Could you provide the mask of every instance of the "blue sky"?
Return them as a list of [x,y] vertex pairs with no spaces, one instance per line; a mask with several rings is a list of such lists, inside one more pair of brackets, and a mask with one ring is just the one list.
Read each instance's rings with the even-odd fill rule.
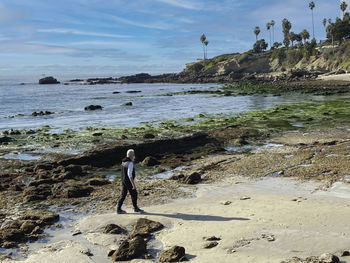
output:
[[[154,74],[180,71],[188,63],[202,57],[202,50],[199,38],[202,33],[206,34],[209,41],[208,52],[209,58],[224,53],[242,52],[250,49],[256,39],[252,31],[256,25],[262,28],[261,38],[269,39],[265,24],[272,19],[276,20],[275,39],[281,42],[281,20],[286,17],[293,23],[292,31],[299,32],[306,27],[311,33],[311,18],[308,6],[309,1],[303,0],[175,0],[16,0],[0,0],[0,76],[13,75],[67,74],[72,75],[121,75],[142,72]],[[325,35],[322,23],[323,18],[334,18],[339,15],[339,1],[315,0],[315,5],[316,39],[324,39]]]

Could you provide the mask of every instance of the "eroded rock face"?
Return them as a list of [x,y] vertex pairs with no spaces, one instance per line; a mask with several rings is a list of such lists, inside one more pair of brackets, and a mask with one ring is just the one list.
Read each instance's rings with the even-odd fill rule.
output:
[[131,233],[130,237],[132,238],[138,236],[144,237],[148,237],[152,234],[151,233],[161,230],[164,227],[163,224],[144,218],[139,218],[133,227],[132,233]]
[[126,261],[141,257],[147,252],[147,244],[145,240],[141,236],[137,236],[132,239],[127,241],[124,241],[117,250],[113,252],[112,256],[111,256],[113,261]]
[[175,246],[170,249],[163,251],[159,254],[159,262],[177,262],[184,261],[186,260],[185,255],[185,247]]

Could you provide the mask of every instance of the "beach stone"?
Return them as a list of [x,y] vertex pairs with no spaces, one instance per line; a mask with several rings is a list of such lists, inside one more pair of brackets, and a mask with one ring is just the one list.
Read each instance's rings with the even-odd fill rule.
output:
[[221,201],[221,204],[224,205],[229,205],[233,202],[229,201]]
[[183,247],[177,246],[171,247],[173,248],[161,252],[159,256],[159,262],[176,262],[185,261],[185,248]]
[[91,105],[87,106],[83,109],[86,111],[103,110],[102,109],[104,108],[100,105]]
[[159,161],[155,158],[151,156],[149,156],[145,158],[142,162],[142,166],[154,166],[159,164]]
[[205,249],[210,249],[215,247],[219,244],[217,243],[219,242],[214,241],[210,242],[205,245],[204,246]]
[[147,244],[145,240],[141,236],[137,236],[132,239],[127,241],[124,241],[115,252],[111,256],[113,261],[128,261],[137,258],[141,257],[143,255],[147,252]]
[[127,102],[123,104],[121,105],[123,106],[133,106],[133,103],[131,102]]
[[112,93],[114,94],[120,94],[120,92],[119,91],[115,91],[115,92]]
[[103,233],[108,234],[126,234],[127,232],[127,230],[117,225],[113,224],[108,224],[104,229]]
[[247,196],[244,196],[240,197],[240,200],[244,201],[245,200],[250,200],[251,198]]
[[35,226],[31,233],[29,234],[33,235],[40,234],[44,231],[38,226]]
[[30,115],[36,117],[37,116],[41,116],[50,115],[54,114],[54,112],[46,111],[42,111],[38,112],[34,112]]
[[213,237],[203,238],[207,241],[219,241],[222,239],[220,238],[215,236],[211,236]]
[[194,172],[189,175],[188,175],[183,178],[184,183],[189,184],[198,184],[201,180],[201,176],[198,172]]
[[95,132],[97,133],[93,133],[92,136],[96,137],[101,136],[104,134],[101,132]]
[[126,93],[140,93],[143,91],[133,90],[129,90],[131,91],[126,91]]
[[338,257],[334,255],[329,253],[324,253],[326,254],[322,254],[319,258],[320,262],[325,263],[336,263],[340,262],[339,258]]
[[148,133],[146,134],[144,134],[143,137],[145,139],[151,139],[155,138],[155,135]]
[[90,179],[86,182],[90,185],[93,186],[101,186],[111,184],[111,182],[110,181],[105,179],[93,178],[94,179]]
[[55,77],[50,76],[48,77],[44,77],[46,78],[39,79],[39,84],[57,84],[61,83],[54,78]]
[[144,218],[139,218],[135,224],[134,224],[132,232],[130,236],[132,237],[139,236],[143,237],[147,237],[151,235],[151,233],[161,230],[164,226],[161,223]]

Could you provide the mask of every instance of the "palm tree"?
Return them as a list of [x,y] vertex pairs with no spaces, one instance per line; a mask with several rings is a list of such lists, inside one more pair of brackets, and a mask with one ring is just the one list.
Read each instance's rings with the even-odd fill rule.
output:
[[340,5],[340,8],[343,13],[343,17],[344,19],[345,12],[348,6],[346,2],[344,1],[342,1]]
[[289,36],[289,38],[292,43],[292,48],[294,45],[294,41],[297,41],[298,40],[298,36],[293,32],[290,32],[288,38]]
[[274,31],[275,21],[273,20],[271,20],[270,24],[271,24],[273,32],[273,42],[275,42],[274,35]]
[[205,59],[207,59],[207,47],[209,43],[210,42],[206,40],[204,41],[205,49]]
[[287,19],[286,18],[282,20],[282,26],[284,37],[284,42],[283,40],[284,45],[288,48],[290,41],[289,37],[289,33],[292,27],[292,26],[291,22]]
[[323,26],[326,27],[327,23],[327,19],[325,17],[323,20]]
[[272,47],[272,45],[271,40],[272,42],[271,37],[271,23],[270,22],[266,24],[266,28],[269,32],[270,40],[270,47]]
[[202,42],[204,57],[204,61],[206,59],[205,48],[205,44],[206,38],[205,34],[201,34],[203,35],[200,37],[201,44]]
[[260,27],[256,26],[254,30],[254,34],[256,35],[256,42],[258,40],[258,36],[260,33],[261,32]]
[[313,38],[315,38],[314,31],[314,18],[313,9],[315,8],[315,4],[312,0],[309,4],[309,8],[311,9],[312,13],[312,19],[313,33]]
[[305,29],[300,33],[300,35],[304,41],[304,45],[306,41],[306,40],[310,38],[310,36],[309,32]]

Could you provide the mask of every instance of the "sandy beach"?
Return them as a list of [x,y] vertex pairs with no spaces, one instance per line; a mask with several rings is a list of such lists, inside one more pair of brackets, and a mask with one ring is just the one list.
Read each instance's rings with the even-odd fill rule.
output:
[[[76,237],[67,238],[55,243],[45,245],[23,261],[4,261],[9,262],[43,263],[48,262],[74,262],[78,263],[93,262],[112,262],[107,257],[108,250],[117,248],[117,241],[124,238],[120,235],[111,235],[102,233],[104,226],[113,223],[127,228],[139,218],[143,217],[160,222],[165,225],[164,229],[155,234],[155,239],[148,244],[148,248],[155,252],[177,245],[185,247],[187,258],[194,262],[279,262],[295,256],[303,258],[310,256],[318,256],[324,253],[331,253],[350,248],[350,237],[348,230],[350,226],[349,217],[350,186],[342,183],[337,183],[331,188],[327,190],[319,190],[319,185],[315,183],[299,183],[290,179],[272,178],[258,179],[254,180],[232,176],[219,183],[200,185],[194,198],[177,200],[165,205],[146,207],[147,214],[143,215],[107,213],[83,217],[74,225],[74,229],[83,233]],[[209,249],[203,248],[209,242],[204,239],[213,236],[221,238],[216,247]],[[131,262],[154,262],[151,260],[135,259]],[[343,258],[343,262],[350,262]]]
[[345,74],[332,75],[324,76],[322,75],[317,78],[319,79],[329,81],[350,81],[350,73],[347,73]]

